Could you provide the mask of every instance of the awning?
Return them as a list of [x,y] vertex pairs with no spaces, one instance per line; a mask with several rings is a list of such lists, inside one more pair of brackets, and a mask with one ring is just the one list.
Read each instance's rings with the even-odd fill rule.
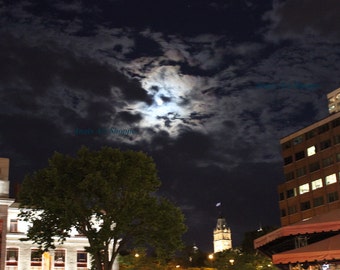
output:
[[340,260],[340,234],[335,236],[334,236],[307,246],[288,251],[283,252],[278,254],[274,254],[272,257],[273,264],[281,264],[296,263],[313,262],[317,261],[319,262],[336,260]]
[[340,209],[337,209],[330,212],[321,215],[315,216],[305,220],[298,222],[294,224],[282,227],[276,230],[254,240],[254,245],[255,249],[265,245],[279,238],[292,235],[307,234],[322,232],[336,231],[340,231]]

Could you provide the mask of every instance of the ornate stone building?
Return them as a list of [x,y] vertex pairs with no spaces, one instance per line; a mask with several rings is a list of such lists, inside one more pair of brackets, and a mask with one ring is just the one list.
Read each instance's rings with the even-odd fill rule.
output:
[[[85,247],[88,246],[88,239],[80,235],[74,230],[70,237],[65,241],[63,245],[59,245],[56,249],[41,255],[37,247],[30,241],[21,241],[20,239],[24,238],[28,228],[29,224],[17,218],[20,211],[18,203],[13,199],[9,197],[9,189],[10,183],[8,179],[9,173],[9,159],[5,158],[0,158],[0,233],[0,269],[9,270],[88,270],[91,266],[89,254],[85,251]],[[118,264],[115,264],[113,269],[119,269]]]
[[231,231],[229,227],[227,225],[225,218],[221,217],[218,217],[216,227],[213,232],[213,236],[214,242],[213,241],[214,247],[214,253],[220,252],[226,250],[231,249],[232,247]]

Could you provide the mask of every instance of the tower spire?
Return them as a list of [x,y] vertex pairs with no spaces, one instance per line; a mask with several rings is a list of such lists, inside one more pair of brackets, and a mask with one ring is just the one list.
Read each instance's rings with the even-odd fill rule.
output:
[[229,227],[227,225],[226,219],[222,216],[222,212],[220,208],[221,204],[220,202],[215,205],[219,208],[219,210],[220,210],[218,215],[216,226],[213,232],[213,236],[214,242],[213,241],[214,247],[214,253],[219,252],[230,249],[232,248],[231,231]]

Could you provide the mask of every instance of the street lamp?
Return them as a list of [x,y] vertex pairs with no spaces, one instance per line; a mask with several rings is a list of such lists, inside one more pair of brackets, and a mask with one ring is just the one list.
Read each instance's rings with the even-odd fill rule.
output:
[[230,259],[229,261],[231,265],[233,265],[235,260],[234,259]]

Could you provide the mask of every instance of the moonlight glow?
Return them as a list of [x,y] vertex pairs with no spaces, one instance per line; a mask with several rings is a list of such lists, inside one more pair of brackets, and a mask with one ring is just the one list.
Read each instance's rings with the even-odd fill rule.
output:
[[140,124],[145,127],[156,126],[160,129],[166,125],[170,126],[174,130],[178,124],[182,123],[182,119],[188,118],[192,110],[192,100],[190,97],[195,83],[190,76],[183,76],[178,74],[178,68],[171,66],[156,67],[147,74],[145,74],[146,78],[141,81],[143,87],[153,99],[154,102],[150,105],[143,103],[139,103],[134,106],[135,110],[143,112],[143,120]]

